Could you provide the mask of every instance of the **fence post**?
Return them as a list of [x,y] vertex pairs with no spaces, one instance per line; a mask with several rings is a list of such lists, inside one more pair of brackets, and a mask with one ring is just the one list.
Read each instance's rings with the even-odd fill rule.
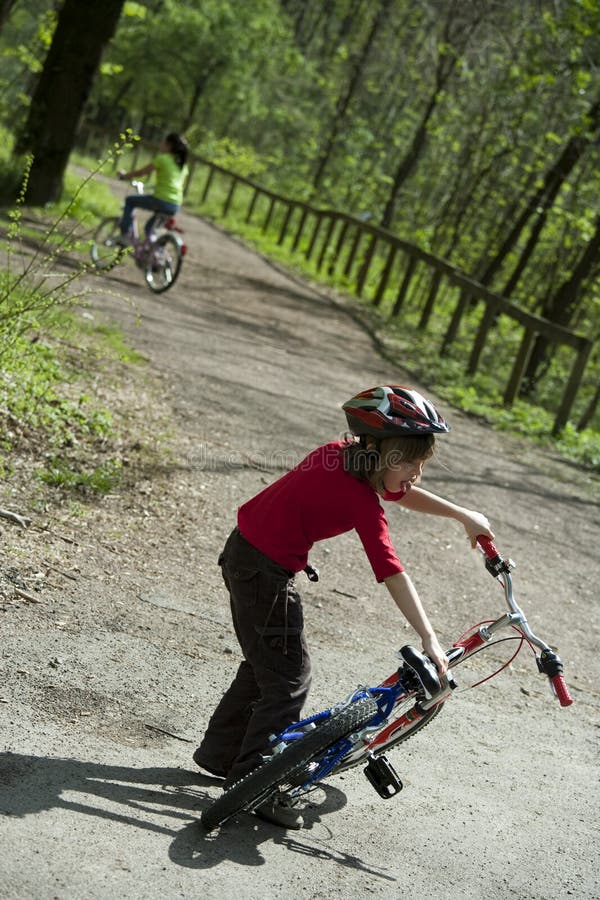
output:
[[298,245],[301,238],[305,223],[308,216],[308,207],[303,206],[301,215],[291,249],[294,253],[297,249]]
[[441,281],[443,272],[439,269],[435,269],[433,273],[432,281],[427,299],[424,305],[420,320],[418,326],[419,330],[424,330],[428,322],[434,307],[435,301]]
[[369,269],[374,255],[378,239],[376,234],[373,234],[365,255],[365,257],[359,271],[356,286],[356,292],[359,297],[361,297],[368,274]]
[[417,261],[416,257],[411,255],[408,264],[398,295],[391,314],[392,317],[396,316],[399,312],[402,306],[407,293],[410,282],[412,278]]
[[343,223],[338,235],[334,251],[328,267],[328,274],[333,275],[338,261],[349,226],[349,221],[346,219]]
[[321,249],[317,265],[317,271],[321,270],[332,234],[337,220],[334,214],[330,214],[329,223]]
[[471,375],[476,373],[480,357],[485,345],[487,335],[498,313],[498,305],[492,301],[488,301],[479,325],[467,367],[467,373]]
[[209,170],[207,178],[201,200],[203,204],[206,200],[211,186],[214,175],[216,170],[209,164]]
[[278,245],[282,245],[285,239],[290,219],[295,209],[295,205],[293,202],[289,202],[287,206],[287,210],[281,227],[280,232],[277,243]]
[[271,196],[268,210],[262,228],[262,232],[265,233],[269,227],[276,201],[276,197]]
[[536,336],[536,332],[526,327],[524,333],[511,373],[508,383],[503,396],[503,403],[510,407],[516,398],[520,389],[522,381]]
[[223,217],[226,217],[228,213],[233,197],[236,188],[238,183],[236,177],[232,175],[230,188],[224,204],[222,213]]
[[250,223],[259,195],[259,189],[255,188],[254,192],[251,199],[245,219],[246,223]]
[[390,244],[387,258],[377,290],[373,301],[375,306],[379,306],[383,298],[390,276],[397,251],[397,247],[393,244]]
[[566,425],[579,385],[582,379],[584,370],[591,352],[593,344],[591,340],[585,339],[578,353],[568,382],[563,397],[560,407],[555,418],[552,434],[554,436],[558,435]]
[[363,233],[361,227],[357,223],[356,230],[343,272],[344,276],[348,277],[350,274],[358,248]]
[[313,231],[309,244],[305,253],[305,259],[308,261],[312,255],[323,220],[323,215],[319,210],[316,214],[316,221],[314,226]]
[[186,198],[194,175],[197,167],[197,163],[196,160],[192,159],[189,168],[188,174],[185,181],[183,192],[183,196]]
[[442,344],[440,355],[444,356],[448,349],[455,339],[457,335],[461,319],[470,301],[471,297],[470,293],[464,288],[461,293],[445,335]]

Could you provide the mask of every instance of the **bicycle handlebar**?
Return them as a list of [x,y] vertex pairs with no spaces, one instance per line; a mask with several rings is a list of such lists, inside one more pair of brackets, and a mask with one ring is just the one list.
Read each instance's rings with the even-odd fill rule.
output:
[[477,535],[477,541],[487,558],[490,560],[500,556],[500,555],[492,540],[484,535]]
[[542,652],[536,659],[539,671],[548,677],[553,691],[562,706],[568,706],[573,703],[563,673],[563,667],[560,658],[531,632],[524,615],[513,600],[510,570],[513,564],[506,562],[501,556],[492,540],[484,535],[477,535],[477,541],[486,558],[485,563],[488,570],[495,578],[502,574],[506,580],[505,586],[507,601],[511,610],[519,615],[520,620],[519,625],[527,637],[535,642]]
[[562,707],[569,706],[573,703],[573,699],[570,694],[564,676],[560,674],[550,678],[551,685],[556,696],[559,702]]
[[573,700],[570,695],[563,673],[563,665],[561,660],[555,652],[548,648],[541,652],[540,656],[536,658],[539,671],[544,674],[549,678],[553,692],[559,701],[561,706],[568,706],[572,704]]

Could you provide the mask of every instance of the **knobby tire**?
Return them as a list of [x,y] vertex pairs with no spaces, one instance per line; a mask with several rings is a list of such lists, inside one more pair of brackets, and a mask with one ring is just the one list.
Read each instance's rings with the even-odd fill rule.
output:
[[273,794],[280,783],[284,783],[294,774],[308,765],[313,758],[341,739],[364,727],[378,712],[378,706],[372,698],[363,698],[335,713],[312,731],[294,741],[282,752],[274,755],[263,764],[226,790],[201,816],[201,823],[207,832],[222,824],[238,812],[252,805],[256,805]]

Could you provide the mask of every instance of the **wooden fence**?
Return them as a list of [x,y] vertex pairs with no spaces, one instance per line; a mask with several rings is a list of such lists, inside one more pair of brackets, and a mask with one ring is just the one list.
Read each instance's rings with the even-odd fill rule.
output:
[[[532,349],[539,336],[545,339],[552,345],[571,348],[574,355],[554,420],[553,433],[558,434],[567,423],[593,346],[592,340],[526,311],[475,281],[452,265],[387,231],[359,218],[330,209],[322,209],[305,202],[288,198],[197,155],[192,155],[186,193],[193,184],[195,195],[198,180],[204,172],[200,203],[205,203],[219,180],[219,192],[222,197],[221,217],[225,218],[231,213],[240,188],[245,187],[249,192],[243,213],[245,223],[256,222],[259,214],[259,199],[264,198],[267,210],[262,213],[262,232],[274,232],[278,245],[285,245],[292,253],[303,253],[306,260],[312,260],[318,273],[325,267],[329,276],[342,271],[356,296],[365,296],[368,281],[371,287],[369,299],[377,308],[391,291],[394,297],[390,314],[393,318],[400,316],[407,297],[417,278],[424,295],[418,327],[422,330],[426,328],[442,295],[450,288],[457,288],[457,299],[439,348],[440,355],[446,355],[457,338],[463,317],[477,304],[483,304],[483,310],[466,363],[466,370],[471,376],[478,371],[484,349],[501,316],[506,316],[522,330],[520,344],[503,390],[503,402],[510,407],[519,394]],[[134,153],[134,168],[139,152],[156,149],[137,144]],[[239,202],[235,214],[240,215]]]

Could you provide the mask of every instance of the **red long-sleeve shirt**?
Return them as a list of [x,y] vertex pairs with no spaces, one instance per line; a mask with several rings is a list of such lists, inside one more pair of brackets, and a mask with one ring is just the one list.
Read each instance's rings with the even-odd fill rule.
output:
[[343,442],[332,442],[315,449],[293,469],[241,506],[238,511],[238,526],[243,536],[255,547],[281,566],[296,573],[306,566],[309,552],[315,542],[355,529],[362,543],[377,580],[381,582],[386,578],[404,570],[390,539],[387,522],[377,494],[367,482],[358,480],[343,469]]

